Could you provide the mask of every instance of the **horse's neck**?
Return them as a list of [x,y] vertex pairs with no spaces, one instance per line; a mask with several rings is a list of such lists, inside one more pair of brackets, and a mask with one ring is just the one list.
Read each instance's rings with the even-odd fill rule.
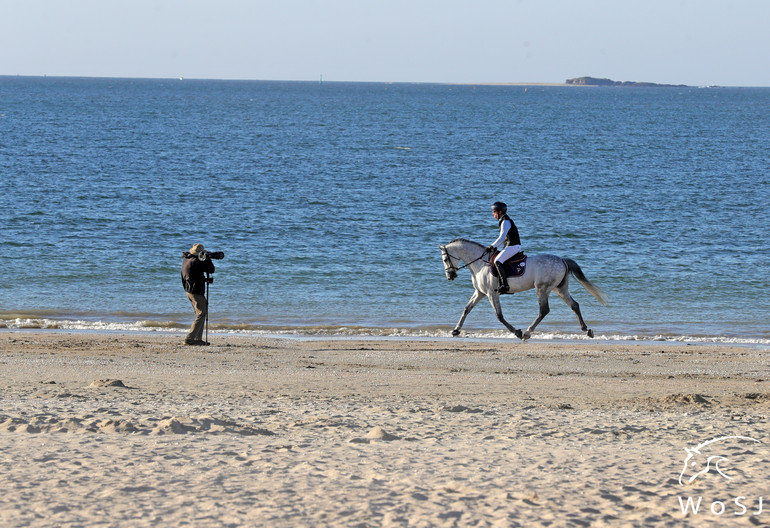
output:
[[483,254],[484,248],[478,244],[467,241],[462,241],[458,243],[456,251],[459,258],[462,259],[465,264],[470,269],[475,272],[481,269],[484,263],[480,258]]

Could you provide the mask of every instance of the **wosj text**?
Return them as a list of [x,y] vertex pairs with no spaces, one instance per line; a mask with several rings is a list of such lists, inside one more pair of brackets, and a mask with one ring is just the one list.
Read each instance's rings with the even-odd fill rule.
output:
[[739,496],[734,498],[721,500],[704,500],[703,496],[698,496],[694,497],[690,496],[678,496],[679,507],[683,516],[694,515],[709,515],[720,516],[724,515],[745,516],[758,516],[764,513],[764,500],[762,496],[752,498],[743,496]]

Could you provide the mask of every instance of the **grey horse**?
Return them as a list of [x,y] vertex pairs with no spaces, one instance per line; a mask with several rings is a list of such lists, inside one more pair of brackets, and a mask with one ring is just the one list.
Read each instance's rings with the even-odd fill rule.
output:
[[461,317],[452,332],[453,337],[459,335],[465,320],[470,312],[485,295],[492,305],[498,319],[506,328],[523,340],[529,339],[535,328],[550,311],[548,298],[551,291],[555,291],[577,316],[581,329],[589,337],[594,337],[593,331],[588,328],[581,314],[578,303],[571,296],[568,289],[570,275],[574,276],[582,286],[603,305],[607,306],[607,298],[603,291],[588,280],[579,266],[574,260],[547,254],[539,254],[528,257],[525,272],[520,276],[507,278],[510,287],[509,294],[535,288],[539,304],[539,315],[525,332],[510,325],[503,316],[500,301],[500,295],[497,291],[499,281],[492,271],[487,255],[487,248],[479,243],[464,239],[456,239],[444,246],[440,245],[446,276],[449,281],[456,279],[459,269],[468,268],[475,291],[466,305]]

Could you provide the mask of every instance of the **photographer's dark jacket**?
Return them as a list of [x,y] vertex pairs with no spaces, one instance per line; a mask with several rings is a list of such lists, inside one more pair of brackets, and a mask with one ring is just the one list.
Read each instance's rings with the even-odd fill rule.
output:
[[186,292],[199,295],[205,295],[206,287],[205,273],[214,273],[215,267],[211,259],[200,260],[195,256],[184,258],[181,271],[181,275],[182,283]]

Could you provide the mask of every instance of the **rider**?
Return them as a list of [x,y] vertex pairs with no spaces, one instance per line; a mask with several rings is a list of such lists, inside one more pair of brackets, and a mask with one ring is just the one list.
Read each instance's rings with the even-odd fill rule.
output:
[[500,232],[499,237],[486,249],[489,253],[503,245],[504,247],[495,260],[495,265],[500,277],[500,286],[497,291],[500,293],[508,293],[509,287],[503,263],[507,260],[521,251],[521,243],[517,227],[507,214],[507,205],[502,202],[495,202],[491,207],[495,219],[499,221]]

